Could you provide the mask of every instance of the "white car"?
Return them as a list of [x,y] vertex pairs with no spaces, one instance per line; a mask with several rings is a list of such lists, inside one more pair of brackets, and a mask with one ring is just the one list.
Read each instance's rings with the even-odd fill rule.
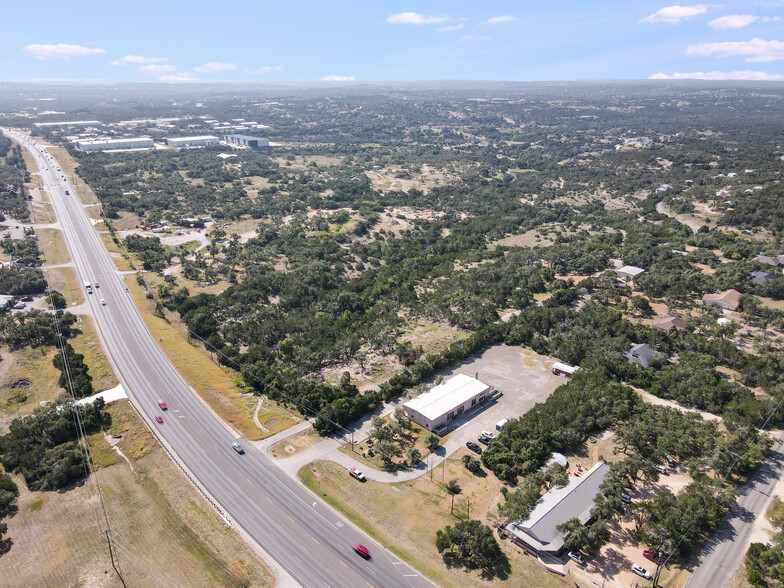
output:
[[643,567],[637,564],[633,564],[632,571],[638,575],[648,580],[652,579],[652,575]]
[[482,431],[481,435],[490,439],[495,439],[496,437],[497,436],[493,433],[489,431]]
[[348,470],[351,476],[355,478],[357,480],[361,482],[365,482],[367,480],[366,479],[364,475],[360,470],[352,468],[349,468]]
[[106,302],[102,297],[100,301],[101,305],[106,306]]

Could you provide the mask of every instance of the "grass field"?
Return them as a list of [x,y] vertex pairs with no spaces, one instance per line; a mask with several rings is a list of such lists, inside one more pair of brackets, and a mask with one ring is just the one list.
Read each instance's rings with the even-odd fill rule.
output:
[[476,476],[469,473],[459,461],[465,451],[459,451],[445,462],[443,474],[440,466],[434,470],[432,480],[426,474],[411,482],[386,484],[369,481],[363,484],[354,482],[343,467],[331,462],[313,462],[299,472],[300,479],[314,492],[361,528],[377,541],[444,588],[509,587],[525,586],[534,588],[571,585],[564,579],[546,571],[534,559],[526,555],[508,541],[500,541],[501,546],[509,561],[512,571],[506,578],[482,579],[479,572],[447,567],[435,547],[435,532],[447,525],[454,525],[459,519],[450,513],[451,498],[438,483],[442,478],[446,481],[456,479],[463,489],[463,493],[455,497],[455,514],[465,519],[467,507],[466,499],[470,499],[470,511],[473,518],[481,518],[502,499],[497,480],[487,474]]
[[218,415],[250,440],[257,440],[263,438],[262,432],[255,424],[252,417],[258,400],[256,396],[246,394],[234,384],[235,374],[215,364],[205,350],[189,342],[186,329],[172,315],[166,320],[153,315],[154,307],[152,301],[147,298],[144,289],[137,284],[135,275],[126,275],[125,280],[149,328],[171,361],[180,373]]
[[[100,433],[90,438],[94,453],[105,465],[92,475],[99,482],[112,530],[119,567],[127,586],[273,586],[273,573],[217,515],[157,444],[125,400],[110,404],[110,414],[124,436],[118,445],[130,460],[134,470],[113,451]],[[57,493],[29,492],[18,475],[14,477],[20,488],[17,514],[6,519],[13,544],[9,552],[3,555],[3,584],[11,586],[35,585],[50,586],[88,586],[113,587],[121,585],[111,566],[106,541],[98,532],[105,526],[100,520],[100,503],[91,481]],[[149,442],[137,457],[127,439],[135,443],[147,435]]]
[[82,291],[77,280],[74,269],[69,267],[50,269],[46,271],[46,276],[50,286],[54,290],[59,291],[65,298],[69,307],[84,302]]
[[82,315],[78,324],[81,334],[69,341],[75,350],[85,356],[84,362],[89,366],[89,373],[93,379],[93,385],[96,392],[100,392],[115,387],[119,383],[112,370],[102,350],[92,319],[89,315]]
[[[54,347],[47,346],[36,348],[27,348],[11,353],[1,350],[3,360],[0,364],[0,432],[6,432],[13,417],[28,415],[44,401],[51,401],[66,394],[58,385],[59,372],[54,366],[52,361],[56,351]],[[30,382],[26,385],[22,385],[22,381]]]
[[456,327],[452,327],[445,323],[434,323],[424,319],[420,319],[397,339],[400,341],[409,341],[415,348],[421,346],[426,354],[436,352],[442,350],[450,344],[468,337],[471,334]]
[[64,237],[59,229],[37,229],[39,247],[43,253],[46,265],[57,265],[66,263],[70,260]]

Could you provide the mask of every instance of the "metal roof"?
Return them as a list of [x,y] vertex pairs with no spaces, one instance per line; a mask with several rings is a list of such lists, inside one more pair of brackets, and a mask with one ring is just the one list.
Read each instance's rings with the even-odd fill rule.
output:
[[436,419],[480,394],[489,390],[489,386],[474,378],[463,374],[458,374],[449,380],[420,395],[404,404],[408,408],[415,410],[431,421]]
[[527,519],[517,521],[506,526],[507,530],[539,550],[557,552],[563,545],[565,537],[555,527],[575,517],[584,525],[590,518],[590,513],[601,484],[610,470],[604,462],[598,462],[582,477],[570,477],[569,482],[566,486],[551,489],[537,503]]

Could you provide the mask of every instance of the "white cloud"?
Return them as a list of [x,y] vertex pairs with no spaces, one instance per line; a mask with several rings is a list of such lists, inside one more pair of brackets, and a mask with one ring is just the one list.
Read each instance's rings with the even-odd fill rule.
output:
[[131,55],[127,55],[119,60],[111,61],[110,65],[116,66],[127,65],[136,65],[149,64],[162,63],[168,60],[165,58],[160,58]]
[[164,82],[192,81],[198,81],[199,79],[194,77],[190,72],[184,72],[170,75],[164,75],[159,77],[157,81]]
[[460,30],[464,28],[464,24],[462,23],[457,23],[459,24],[444,26],[437,29],[437,30],[441,32],[457,30]]
[[784,75],[757,71],[742,70],[726,72],[719,71],[705,72],[683,73],[664,74],[666,73],[658,73],[650,77],[650,79],[688,79],[711,80],[744,80],[761,81],[784,80]]
[[142,73],[154,76],[161,76],[171,74],[176,71],[176,67],[172,65],[166,65],[151,64],[140,67],[138,71]]
[[502,16],[492,17],[482,23],[483,24],[495,24],[512,21],[516,20],[516,17],[509,15],[504,15]]
[[686,50],[686,55],[704,57],[708,56],[719,57],[745,57],[747,62],[769,62],[784,59],[784,42],[776,40],[768,41],[756,38],[750,41],[736,42],[724,42],[706,43],[688,46]]
[[490,39],[490,36],[480,36],[468,35],[461,38],[458,42],[462,43],[469,42],[475,42],[486,41]]
[[354,76],[347,76],[331,75],[320,78],[320,81],[353,81],[355,80]]
[[23,51],[29,53],[39,60],[60,59],[68,60],[72,57],[80,57],[105,53],[104,49],[96,48],[90,48],[77,45],[64,44],[30,44],[23,48]]
[[282,70],[282,66],[263,66],[254,70],[243,70],[247,73],[256,74],[264,74]]
[[697,4],[699,5],[685,6],[675,5],[662,8],[656,12],[642,19],[641,22],[656,23],[680,24],[684,20],[697,15],[704,14],[711,8],[718,7],[715,5]]
[[742,28],[751,24],[759,20],[759,17],[749,14],[744,15],[728,15],[713,20],[708,23],[709,27],[719,30],[726,30]]
[[233,63],[209,62],[194,68],[194,71],[201,73],[216,73],[226,71],[232,71],[237,69],[237,65]]
[[450,19],[448,17],[425,16],[421,14],[413,12],[404,12],[391,15],[387,18],[387,22],[391,24],[411,24],[415,25],[441,23]]

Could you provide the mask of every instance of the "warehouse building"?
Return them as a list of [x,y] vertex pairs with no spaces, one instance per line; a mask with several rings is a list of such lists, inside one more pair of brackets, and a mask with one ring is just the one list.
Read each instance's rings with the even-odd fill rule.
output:
[[210,135],[204,136],[182,137],[170,138],[166,138],[165,141],[168,146],[178,148],[189,148],[209,146],[219,144],[220,141],[218,137]]
[[87,140],[83,140],[77,141],[77,147],[83,151],[92,152],[114,150],[141,149],[150,149],[154,148],[153,140],[148,137],[139,137],[135,138],[101,139]]
[[242,147],[248,147],[257,150],[267,150],[271,149],[269,141],[267,139],[238,134],[234,134],[230,135],[224,135],[223,139],[227,144]]
[[437,429],[458,417],[464,412],[480,405],[489,397],[490,387],[476,379],[463,374],[459,374],[402,405],[406,412],[417,424],[431,431]]
[[541,557],[544,555],[559,556],[563,553],[566,535],[558,530],[558,526],[576,517],[585,526],[591,519],[591,510],[602,483],[610,470],[606,464],[600,461],[581,477],[569,476],[569,482],[566,486],[552,488],[539,500],[526,518],[508,524],[505,529],[510,535],[514,543],[532,553]]

